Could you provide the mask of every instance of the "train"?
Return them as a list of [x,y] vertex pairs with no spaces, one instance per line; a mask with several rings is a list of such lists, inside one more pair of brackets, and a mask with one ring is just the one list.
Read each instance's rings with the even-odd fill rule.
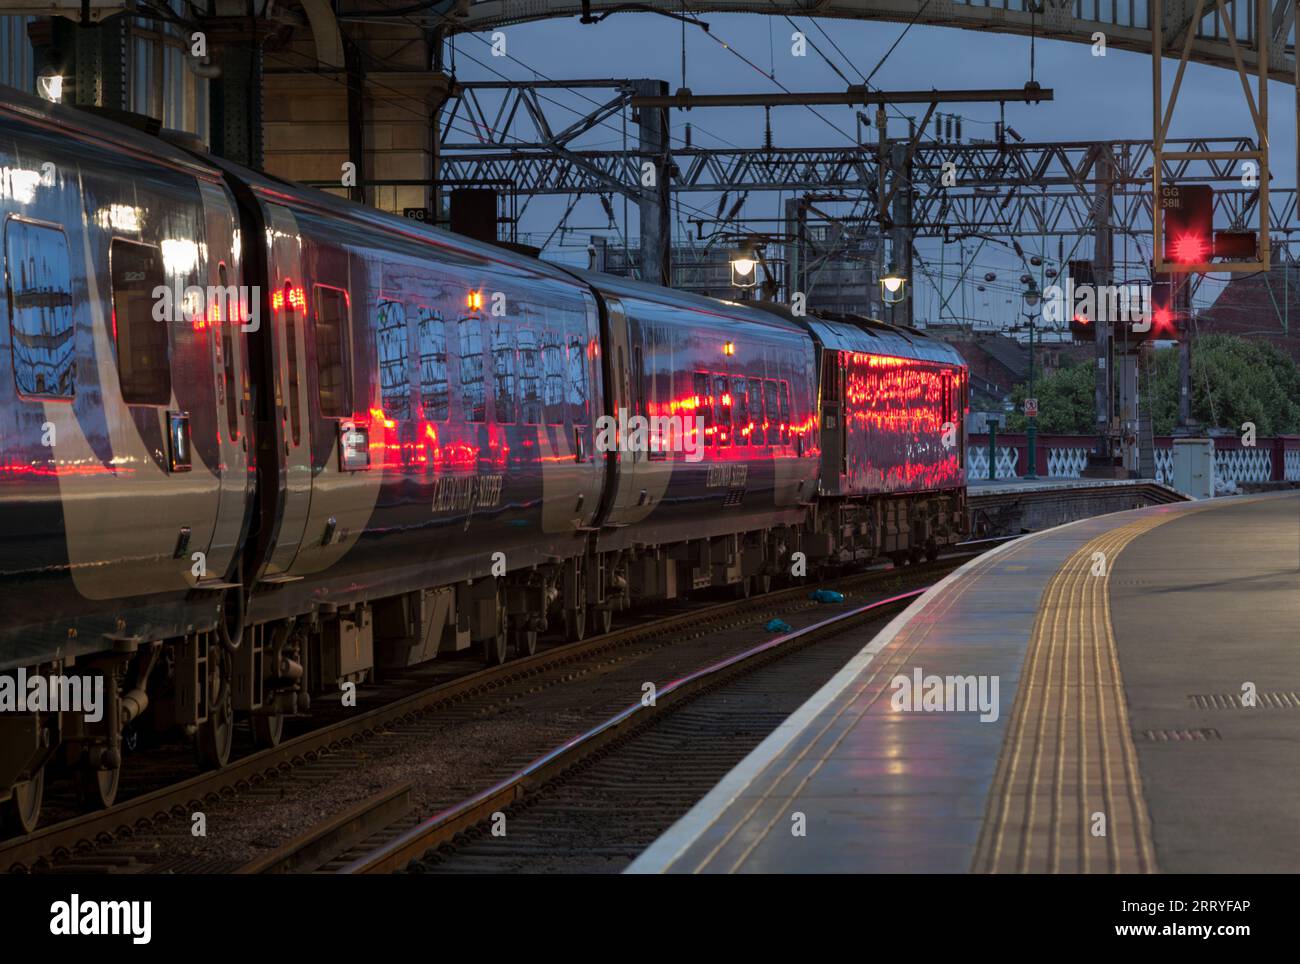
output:
[[185,733],[205,766],[229,762],[237,728],[262,747],[282,740],[286,721],[377,676],[477,646],[488,664],[534,653],[540,633],[574,639],[609,631],[614,612],[707,590],[743,594],[888,556],[899,564],[933,557],[965,536],[966,365],[943,341],[864,318],[718,300],[562,266],[403,219],[210,156],[188,139],[0,88],[0,200],[5,278],[0,373],[0,805],[6,834],[30,833],[40,818],[46,779],[69,779],[87,810],[115,802],[127,753],[143,735]]

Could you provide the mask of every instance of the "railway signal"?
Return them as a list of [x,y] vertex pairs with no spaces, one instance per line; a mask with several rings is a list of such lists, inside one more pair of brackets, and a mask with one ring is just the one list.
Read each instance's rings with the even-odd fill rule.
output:
[[1130,344],[1159,340],[1177,339],[1184,326],[1186,315],[1181,296],[1187,290],[1179,276],[1163,273],[1154,273],[1150,289],[1145,320],[1130,323],[1128,327],[1128,340]]
[[1213,256],[1213,189],[1207,185],[1176,185],[1162,187],[1160,205],[1163,218],[1163,258],[1166,263],[1191,265],[1207,262]]
[[1091,316],[1085,304],[1079,305],[1076,294],[1083,286],[1096,287],[1092,260],[1070,260],[1068,264],[1068,290],[1070,294],[1069,303],[1065,306],[1069,316],[1069,330],[1075,342],[1092,342],[1096,340],[1096,329],[1097,319]]

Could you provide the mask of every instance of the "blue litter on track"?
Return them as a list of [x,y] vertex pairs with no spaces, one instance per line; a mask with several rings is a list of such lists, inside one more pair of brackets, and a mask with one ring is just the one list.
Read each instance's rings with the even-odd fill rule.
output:
[[792,631],[792,627],[784,621],[778,618],[774,618],[766,624],[765,629],[770,632],[775,632],[786,633]]
[[837,591],[822,589],[818,589],[813,591],[810,595],[811,600],[821,603],[843,603],[845,598],[843,593]]

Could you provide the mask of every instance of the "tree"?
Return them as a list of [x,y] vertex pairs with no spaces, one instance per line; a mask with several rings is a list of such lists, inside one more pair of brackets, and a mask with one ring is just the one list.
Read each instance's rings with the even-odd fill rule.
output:
[[[1296,433],[1300,428],[1300,371],[1290,357],[1270,344],[1226,335],[1207,335],[1193,342],[1191,381],[1193,418],[1206,426],[1239,432],[1244,422],[1253,422],[1259,436]],[[1173,357],[1170,361],[1174,373],[1170,388],[1176,414],[1177,352],[1165,352]],[[1174,422],[1171,418],[1167,430],[1172,430]]]
[[[1043,378],[1036,378],[1034,391],[1039,403],[1038,430],[1046,434],[1089,435],[1095,434],[1095,379],[1093,367],[1087,363],[1077,362],[1064,366]],[[1027,420],[1023,413],[1024,401],[1027,396],[1027,382],[1013,387],[1012,396],[1014,410],[1008,419],[1008,430],[1014,432],[1026,432]]]
[[[1300,369],[1290,357],[1270,344],[1217,333],[1196,338],[1192,346],[1191,417],[1205,427],[1240,432],[1242,423],[1253,422],[1260,437],[1300,432]],[[1036,381],[1035,392],[1039,400],[1039,430],[1047,434],[1093,435],[1095,428],[1094,367],[1088,362],[1076,362]],[[1179,351],[1175,348],[1155,349],[1150,384],[1144,372],[1139,391],[1150,391],[1154,434],[1171,435],[1177,423]],[[1028,423],[1022,412],[1028,386],[1021,384],[1013,387],[1014,412],[1007,421],[1009,431],[1024,432]],[[1118,396],[1113,401],[1118,412]]]

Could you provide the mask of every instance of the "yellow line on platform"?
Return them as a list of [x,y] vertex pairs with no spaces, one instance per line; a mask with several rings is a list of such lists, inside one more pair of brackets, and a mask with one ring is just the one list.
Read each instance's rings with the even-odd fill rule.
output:
[[1117,557],[1132,540],[1179,515],[1160,514],[1146,516],[1099,536],[1075,552],[1052,578],[1043,593],[1029,643],[1007,735],[1000,757],[972,867],[975,872],[1156,872],[1154,850],[1110,617],[1109,584]]

